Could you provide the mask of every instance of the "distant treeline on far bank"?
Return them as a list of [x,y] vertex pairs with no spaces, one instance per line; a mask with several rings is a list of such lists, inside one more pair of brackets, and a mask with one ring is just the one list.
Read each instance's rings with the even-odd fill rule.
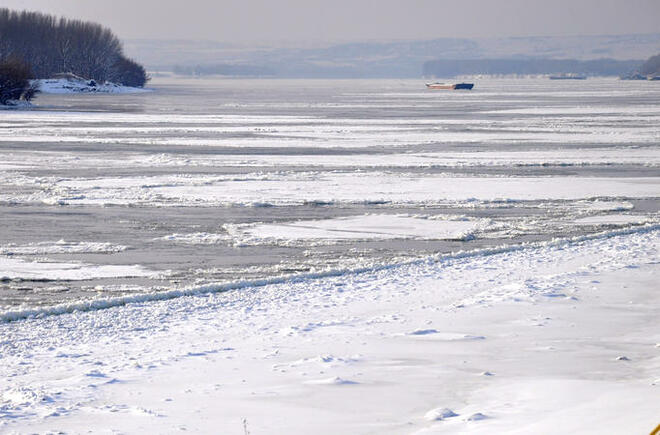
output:
[[559,59],[529,58],[521,59],[440,59],[425,62],[423,66],[423,76],[452,77],[462,75],[473,75],[477,74],[486,75],[531,75],[576,73],[593,76],[619,76],[627,74],[639,67],[640,62],[636,60],[597,59],[593,60]]
[[109,29],[95,23],[56,17],[51,15],[25,11],[19,12],[0,7],[0,62],[17,61],[25,63],[31,69],[33,78],[49,78],[59,73],[70,73],[100,82],[110,81],[128,86],[141,87],[147,82],[148,76],[143,66],[125,56],[121,42]]

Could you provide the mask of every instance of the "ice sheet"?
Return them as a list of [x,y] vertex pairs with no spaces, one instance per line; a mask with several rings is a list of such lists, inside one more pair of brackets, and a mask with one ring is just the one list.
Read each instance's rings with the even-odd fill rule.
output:
[[157,277],[158,273],[146,269],[139,265],[96,265],[80,263],[60,262],[28,261],[20,258],[0,256],[0,280],[27,280],[48,281],[61,280],[65,281],[74,280],[85,280],[99,278],[140,277]]
[[[437,175],[424,176],[376,172],[366,174],[337,172],[311,173],[256,174],[229,177],[187,176],[130,177],[116,178],[56,180],[52,189],[31,196],[22,200],[40,200],[47,203],[62,204],[108,204],[249,206],[272,205],[280,206],[310,203],[329,204],[351,203],[420,204],[436,204],[461,201],[501,201],[575,199],[607,197],[656,197],[660,189],[660,179],[654,177],[640,178],[564,177],[461,177]],[[21,201],[16,196],[13,201]]]
[[607,214],[609,215],[591,216],[578,219],[575,222],[579,225],[614,225],[637,224],[646,222],[650,219],[649,216],[626,214]]
[[[391,154],[351,154],[347,155],[291,154],[286,155],[272,154],[235,154],[207,155],[175,153],[144,154],[135,152],[122,154],[110,153],[79,154],[63,152],[33,152],[17,151],[3,154],[0,158],[0,168],[13,171],[37,169],[47,167],[54,170],[66,169],[73,165],[80,169],[115,168],[170,168],[178,166],[182,168],[211,167],[263,167],[267,168],[288,167],[313,168],[427,168],[436,167],[467,168],[479,166],[493,167],[548,166],[574,166],[605,165],[615,167],[623,165],[640,165],[648,167],[660,167],[660,153],[654,148],[621,149],[617,148],[587,148],[589,149],[507,151],[493,152],[484,151],[474,152],[461,152],[442,150],[435,152]],[[7,173],[2,178],[12,180]]]
[[128,247],[120,245],[114,245],[110,243],[96,242],[67,242],[63,240],[53,242],[40,242],[23,245],[10,244],[6,245],[0,245],[0,254],[5,255],[34,255],[57,254],[88,253],[114,253],[124,251]]
[[282,240],[321,239],[337,240],[348,239],[456,239],[461,240],[467,238],[476,230],[485,225],[486,220],[454,220],[426,219],[397,215],[364,215],[341,218],[303,221],[280,224],[262,224],[246,228],[241,235],[256,239],[278,239]]

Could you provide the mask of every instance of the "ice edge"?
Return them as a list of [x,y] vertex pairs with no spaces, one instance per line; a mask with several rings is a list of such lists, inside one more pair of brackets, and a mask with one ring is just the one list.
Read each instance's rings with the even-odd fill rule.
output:
[[210,284],[202,286],[152,293],[146,293],[56,305],[48,307],[13,311],[7,311],[0,313],[0,323],[6,323],[33,318],[107,309],[135,303],[162,301],[183,297],[217,293],[246,288],[262,287],[270,285],[299,282],[318,279],[386,270],[404,266],[455,260],[474,257],[494,255],[544,247],[554,247],[619,236],[652,232],[660,229],[660,224],[650,224],[637,227],[597,233],[569,238],[558,238],[542,242],[528,242],[516,245],[456,252],[449,254],[432,255],[421,259],[352,269],[338,269],[320,272],[307,273],[252,280],[247,280],[217,284]]

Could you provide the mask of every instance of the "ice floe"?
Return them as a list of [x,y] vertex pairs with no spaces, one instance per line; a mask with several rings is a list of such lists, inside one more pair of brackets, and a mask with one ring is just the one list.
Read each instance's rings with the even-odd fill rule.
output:
[[7,255],[34,255],[57,254],[92,253],[112,253],[121,252],[127,249],[127,246],[113,244],[102,242],[67,242],[63,240],[53,242],[40,242],[23,245],[12,244],[0,245],[0,254]]
[[155,277],[159,275],[157,272],[149,270],[139,265],[95,265],[75,262],[59,262],[27,261],[21,258],[9,257],[0,257],[0,280],[18,280],[49,281],[60,280],[64,281],[75,280],[85,280],[98,278],[125,277]]
[[91,205],[125,204],[195,206],[262,206],[267,204],[277,206],[311,204],[409,204],[426,205],[453,202],[489,201],[556,200],[577,200],[593,198],[656,197],[660,183],[656,177],[623,178],[582,177],[475,177],[440,175],[424,175],[375,172],[366,174],[343,172],[322,173],[312,172],[269,174],[249,174],[237,176],[168,176],[51,180],[39,180],[41,188],[38,192],[27,194],[0,195],[0,201],[19,202],[41,201],[48,204]]
[[239,231],[243,237],[247,237],[248,241],[273,239],[278,240],[311,240],[318,239],[333,240],[356,239],[449,239],[462,240],[468,238],[476,231],[487,226],[488,220],[454,219],[426,219],[401,215],[372,214],[329,219],[292,222],[277,224],[261,224],[253,226],[248,226]]
[[579,225],[615,225],[638,224],[647,222],[651,219],[649,216],[628,214],[608,214],[606,215],[590,216],[578,219],[574,222]]

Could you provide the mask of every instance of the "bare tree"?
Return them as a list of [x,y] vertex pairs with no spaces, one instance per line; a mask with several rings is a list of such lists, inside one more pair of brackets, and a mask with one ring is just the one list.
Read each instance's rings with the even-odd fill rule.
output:
[[133,86],[143,86],[148,79],[143,67],[124,56],[122,44],[112,31],[96,23],[60,18],[42,13],[25,11],[19,12],[0,7],[0,61],[12,58],[20,59],[30,65],[35,76],[39,78],[46,78],[58,73],[70,72],[80,76],[98,81],[115,80],[125,83],[130,81]]

